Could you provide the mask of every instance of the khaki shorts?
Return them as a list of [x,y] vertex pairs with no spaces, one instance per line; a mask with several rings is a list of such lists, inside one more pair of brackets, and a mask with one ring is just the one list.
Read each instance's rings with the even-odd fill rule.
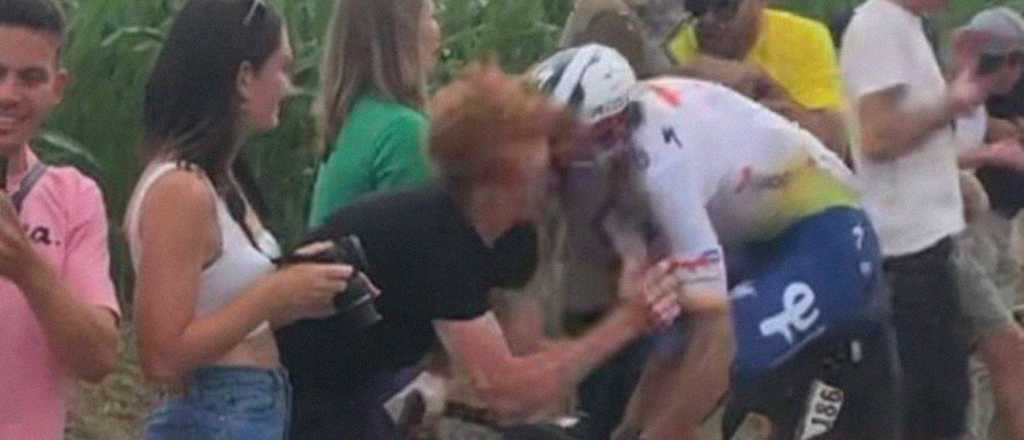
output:
[[1024,220],[1024,216],[1018,216],[1013,222],[991,212],[978,217],[957,240],[953,258],[957,273],[962,308],[970,324],[975,340],[1014,323],[1013,308],[1019,303],[1021,263],[1024,254],[1024,238],[1020,237],[1024,230],[1024,226],[1019,226]]

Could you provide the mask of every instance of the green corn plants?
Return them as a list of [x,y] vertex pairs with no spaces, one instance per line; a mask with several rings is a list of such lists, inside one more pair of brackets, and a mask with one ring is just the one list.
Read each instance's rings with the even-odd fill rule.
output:
[[[75,76],[62,104],[56,111],[35,144],[43,156],[52,161],[75,165],[98,180],[104,191],[110,217],[115,276],[126,303],[129,298],[131,274],[120,226],[126,205],[142,165],[136,150],[141,137],[142,92],[148,75],[175,13],[185,0],[64,0],[70,27],[69,41],[62,60]],[[332,0],[273,0],[276,7],[286,18],[297,60],[294,74],[299,93],[287,103],[281,128],[251,141],[246,153],[272,213],[268,222],[286,244],[294,241],[302,231],[309,192],[315,174],[316,158],[308,147],[312,125],[308,110],[318,89],[318,70],[323,36],[333,5]],[[468,60],[490,54],[497,55],[509,68],[521,70],[553,48],[562,22],[571,8],[571,0],[443,0],[438,3],[438,16],[447,34],[443,59],[438,78],[445,79]]]
[[441,80],[449,77],[454,71],[470,60],[494,55],[507,69],[519,73],[555,49],[562,26],[572,7],[572,2],[568,0],[447,0],[438,3],[439,19],[445,32]]
[[64,103],[57,109],[36,145],[44,157],[57,162],[73,164],[94,177],[103,188],[110,217],[115,276],[122,293],[127,292],[131,271],[127,269],[126,249],[119,233],[123,211],[139,169],[134,147],[140,137],[141,105],[142,91],[149,66],[159,50],[164,28],[168,27],[176,5],[170,2],[135,1],[69,1],[64,3],[69,15],[70,39],[63,53],[65,65],[72,71],[73,81],[66,91]]

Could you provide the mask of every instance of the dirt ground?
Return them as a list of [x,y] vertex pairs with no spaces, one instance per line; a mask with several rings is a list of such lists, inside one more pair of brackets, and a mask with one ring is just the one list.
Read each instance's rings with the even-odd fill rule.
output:
[[133,440],[140,438],[140,428],[145,417],[151,410],[156,400],[153,391],[143,383],[134,346],[131,326],[125,325],[122,334],[121,360],[119,369],[98,385],[82,384],[78,400],[72,407],[65,438],[69,440]]

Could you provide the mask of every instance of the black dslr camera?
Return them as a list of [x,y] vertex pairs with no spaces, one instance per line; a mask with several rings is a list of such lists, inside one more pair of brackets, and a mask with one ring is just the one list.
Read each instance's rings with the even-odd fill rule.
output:
[[303,255],[293,253],[276,261],[279,266],[307,263],[332,264],[345,264],[353,267],[353,273],[346,290],[337,294],[334,298],[334,303],[338,313],[347,324],[359,329],[368,328],[383,319],[375,308],[373,291],[366,278],[359,275],[366,273],[369,269],[369,265],[366,255],[359,238],[353,235],[331,240],[334,246],[317,254]]

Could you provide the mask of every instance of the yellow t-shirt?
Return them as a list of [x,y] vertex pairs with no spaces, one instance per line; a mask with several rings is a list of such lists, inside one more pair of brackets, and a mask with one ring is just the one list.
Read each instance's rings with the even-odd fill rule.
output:
[[[787,12],[769,9],[763,13],[761,33],[746,60],[760,67],[784,88],[796,102],[810,109],[839,109],[841,104],[841,92],[840,72],[831,36],[827,28],[819,22]],[[681,29],[669,42],[668,48],[677,63],[684,64],[698,54],[698,42],[694,28],[690,26]]]

